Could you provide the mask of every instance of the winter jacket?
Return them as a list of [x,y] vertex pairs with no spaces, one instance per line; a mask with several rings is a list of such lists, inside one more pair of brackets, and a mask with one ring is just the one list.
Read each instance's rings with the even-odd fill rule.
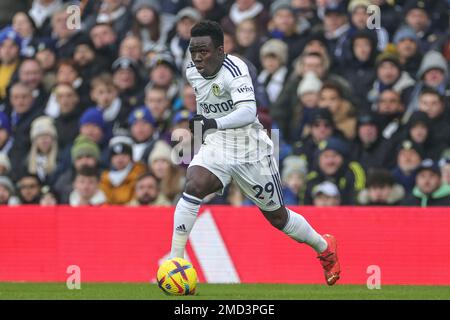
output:
[[437,190],[430,195],[425,194],[416,186],[413,190],[412,194],[404,200],[402,204],[406,206],[418,206],[422,207],[441,206],[450,206],[450,185],[446,184],[442,184]]
[[386,203],[380,203],[372,202],[369,197],[369,191],[367,188],[362,190],[358,195],[357,200],[358,204],[368,206],[392,206],[399,205],[403,199],[405,195],[405,192],[402,186],[398,184],[395,184],[392,188],[391,193],[390,193]]
[[134,163],[132,167],[128,174],[123,180],[120,185],[114,186],[111,181],[109,175],[112,170],[107,170],[102,173],[100,181],[100,188],[104,193],[107,199],[108,204],[116,205],[120,205],[125,204],[129,202],[133,199],[135,184],[138,177],[146,171],[146,166],[140,163]]
[[301,202],[306,205],[311,205],[313,202],[312,191],[315,186],[325,181],[333,182],[339,189],[342,205],[351,205],[356,203],[357,194],[365,187],[366,179],[365,171],[364,170],[359,163],[352,161],[353,162],[344,163],[334,176],[326,176],[318,167],[316,170],[312,170],[307,176],[306,190],[301,196]]

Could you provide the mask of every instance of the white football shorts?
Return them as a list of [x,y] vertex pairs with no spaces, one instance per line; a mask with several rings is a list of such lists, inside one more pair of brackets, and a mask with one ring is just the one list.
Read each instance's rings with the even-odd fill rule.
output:
[[[281,181],[277,164],[271,155],[265,155],[259,160],[251,162],[225,161],[226,159],[213,146],[203,144],[188,166],[202,166],[214,174],[221,182],[224,188],[234,179],[243,193],[261,209],[265,211],[274,211],[284,205],[283,200]],[[223,189],[216,193],[223,194]]]

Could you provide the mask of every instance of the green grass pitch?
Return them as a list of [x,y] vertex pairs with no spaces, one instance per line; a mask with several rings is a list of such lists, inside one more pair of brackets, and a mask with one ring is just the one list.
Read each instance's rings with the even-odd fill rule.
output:
[[196,295],[179,297],[167,296],[154,284],[106,283],[82,283],[79,290],[69,290],[64,283],[0,283],[0,299],[32,299],[97,299],[102,300],[106,299],[131,300],[145,299],[152,300],[168,299],[175,300],[238,300],[242,299],[255,300],[261,299],[266,300],[275,300],[279,299],[288,300],[307,300],[311,299],[324,300],[334,300],[347,299],[368,300],[375,299],[390,300],[417,299],[450,300],[450,286],[383,286],[379,289],[370,290],[364,285],[338,285],[331,287],[324,285],[303,285],[267,284],[198,284]]

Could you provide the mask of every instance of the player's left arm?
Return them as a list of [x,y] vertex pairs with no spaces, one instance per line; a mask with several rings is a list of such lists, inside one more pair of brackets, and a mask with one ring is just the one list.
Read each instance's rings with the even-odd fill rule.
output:
[[242,75],[229,79],[228,84],[228,89],[230,92],[235,110],[226,116],[216,119],[218,129],[231,129],[243,127],[252,123],[255,121],[257,108],[253,85],[247,66],[244,63],[239,66],[240,71],[242,71]]

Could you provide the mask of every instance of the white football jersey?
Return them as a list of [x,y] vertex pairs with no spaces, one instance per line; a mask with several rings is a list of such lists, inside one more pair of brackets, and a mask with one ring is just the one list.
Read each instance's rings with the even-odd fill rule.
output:
[[[239,58],[232,55],[226,54],[223,64],[218,73],[210,78],[204,78],[197,70],[193,62],[188,65],[186,69],[186,77],[188,81],[194,89],[197,103],[197,113],[209,118],[216,119],[227,115],[234,111],[238,107],[245,107],[246,103],[256,104],[253,83],[246,64]],[[248,161],[252,161],[260,160],[262,156],[273,153],[273,144],[267,134],[263,131],[263,127],[256,116],[254,122],[242,128],[221,130],[207,136],[205,140],[206,144],[216,145],[227,153],[227,157],[231,157],[233,160]],[[244,137],[247,141],[242,141]]]

